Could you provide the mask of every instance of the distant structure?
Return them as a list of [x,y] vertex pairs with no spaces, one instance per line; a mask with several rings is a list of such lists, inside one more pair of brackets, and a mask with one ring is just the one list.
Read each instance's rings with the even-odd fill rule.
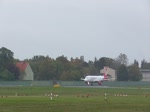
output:
[[29,64],[30,63],[24,62],[18,62],[17,64],[16,62],[16,67],[19,69],[20,73],[19,79],[22,80],[34,80],[34,74]]
[[139,70],[141,71],[143,77],[142,81],[150,81],[150,69],[143,69]]
[[107,68],[107,75],[111,82],[112,81],[116,81],[117,79],[116,71],[115,70],[110,68],[107,66],[106,65],[103,70],[102,68],[100,71],[100,74],[104,74],[105,69],[104,71],[104,69]]
[[83,63],[84,61],[84,56],[80,56],[80,59]]

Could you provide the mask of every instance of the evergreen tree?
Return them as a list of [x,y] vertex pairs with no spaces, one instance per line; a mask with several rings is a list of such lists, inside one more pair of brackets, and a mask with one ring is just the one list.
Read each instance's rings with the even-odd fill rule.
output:
[[128,72],[127,68],[123,63],[119,68],[117,74],[117,80],[120,81],[128,81]]
[[129,80],[132,81],[140,81],[142,79],[142,75],[140,71],[140,68],[136,65],[134,64],[130,66],[129,69]]

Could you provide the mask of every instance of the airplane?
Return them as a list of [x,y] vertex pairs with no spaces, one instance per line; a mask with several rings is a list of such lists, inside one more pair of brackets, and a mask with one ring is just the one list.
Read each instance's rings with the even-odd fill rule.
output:
[[104,67],[104,71],[105,69],[104,74],[102,77],[101,75],[97,76],[91,75],[89,77],[89,75],[84,78],[81,78],[81,80],[82,80],[88,85],[93,85],[93,83],[99,83],[97,84],[101,85],[103,81],[108,81],[109,80],[107,76],[107,71],[108,67]]

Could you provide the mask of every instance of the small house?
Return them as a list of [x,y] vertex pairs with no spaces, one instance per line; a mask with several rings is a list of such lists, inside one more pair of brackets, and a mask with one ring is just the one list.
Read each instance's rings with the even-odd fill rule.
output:
[[17,64],[16,62],[16,67],[19,69],[20,73],[19,79],[22,80],[34,80],[34,74],[29,64],[30,63],[24,62],[18,62]]
[[140,70],[142,74],[142,77],[143,75],[142,81],[150,81],[150,69],[142,69]]

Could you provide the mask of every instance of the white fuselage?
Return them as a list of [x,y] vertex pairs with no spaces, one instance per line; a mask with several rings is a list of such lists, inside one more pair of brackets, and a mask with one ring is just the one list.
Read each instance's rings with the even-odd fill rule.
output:
[[99,82],[103,81],[104,77],[105,76],[86,76],[84,80],[86,82]]

